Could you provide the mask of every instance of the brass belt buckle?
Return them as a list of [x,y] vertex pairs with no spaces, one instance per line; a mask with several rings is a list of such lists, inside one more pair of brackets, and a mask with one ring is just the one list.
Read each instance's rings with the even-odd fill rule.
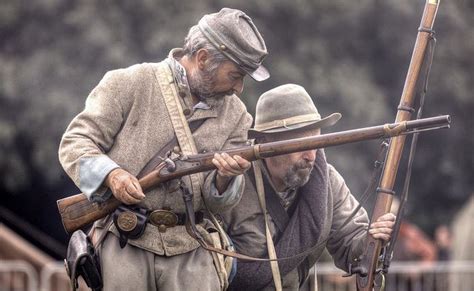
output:
[[174,213],[170,211],[166,210],[153,210],[149,216],[149,219],[150,223],[158,227],[159,232],[166,232],[167,228],[176,226],[178,222],[178,216]]

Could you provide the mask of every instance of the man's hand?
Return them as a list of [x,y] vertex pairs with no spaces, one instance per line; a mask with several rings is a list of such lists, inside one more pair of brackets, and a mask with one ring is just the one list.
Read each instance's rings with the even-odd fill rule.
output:
[[369,232],[371,234],[374,239],[379,239],[383,240],[385,245],[390,239],[391,235],[395,221],[396,217],[394,214],[390,213],[386,213],[378,218],[377,221],[372,223]]
[[114,196],[120,201],[128,205],[135,204],[139,202],[145,198],[141,187],[136,177],[121,168],[118,168],[111,171],[108,175],[105,180],[105,184],[111,189]]
[[233,176],[237,176],[242,174],[250,168],[251,163],[245,159],[237,155],[235,155],[232,157],[226,153],[221,153],[223,154],[215,153],[212,162],[217,167],[216,186],[217,190],[222,193],[226,190],[229,183]]

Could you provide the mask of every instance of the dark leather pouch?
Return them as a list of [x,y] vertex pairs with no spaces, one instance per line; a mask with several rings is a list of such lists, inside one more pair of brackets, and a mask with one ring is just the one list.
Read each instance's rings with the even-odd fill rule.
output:
[[147,224],[147,211],[145,208],[121,205],[113,212],[113,221],[120,235],[119,239],[120,247],[124,248],[129,238],[130,239],[136,239],[140,237],[144,232]]
[[101,290],[103,286],[99,258],[89,237],[81,230],[77,230],[72,235],[70,239],[67,251],[67,256],[65,260],[65,264],[66,270],[71,280],[73,290],[75,291],[78,287],[78,279],[81,275],[88,287],[95,291]]

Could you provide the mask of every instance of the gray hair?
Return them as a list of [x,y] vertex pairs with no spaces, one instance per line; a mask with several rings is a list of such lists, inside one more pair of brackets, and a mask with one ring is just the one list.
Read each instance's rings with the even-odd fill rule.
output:
[[206,49],[209,54],[209,71],[214,72],[219,66],[222,62],[230,60],[224,55],[206,38],[197,25],[191,27],[184,41],[183,49],[185,54],[191,57],[195,55],[199,49]]

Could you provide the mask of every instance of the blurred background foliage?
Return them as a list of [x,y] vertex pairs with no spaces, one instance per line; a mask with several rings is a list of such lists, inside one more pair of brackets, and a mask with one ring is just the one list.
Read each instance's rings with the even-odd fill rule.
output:
[[[259,84],[248,79],[242,98],[253,115],[257,97],[264,91],[285,83],[296,83],[305,87],[312,96],[323,116],[338,110],[344,117],[331,131],[382,124],[394,120],[424,5],[423,0],[363,0],[359,1],[335,0],[254,1],[206,0],[193,1],[151,0],[130,1],[56,0],[0,0],[0,191],[3,205],[64,244],[66,240],[55,206],[55,200],[78,192],[60,166],[56,154],[61,136],[71,119],[82,110],[86,96],[107,71],[141,62],[157,62],[165,58],[171,48],[180,47],[189,27],[197,23],[201,16],[228,7],[241,9],[251,16],[263,35],[270,53],[265,62],[272,75],[268,81]],[[435,28],[438,41],[435,53],[424,116],[451,114],[452,129],[426,133],[421,136],[414,167],[407,216],[430,234],[439,223],[449,223],[454,214],[473,192],[474,102],[473,93],[474,53],[474,2],[470,0],[441,1]],[[329,161],[337,167],[354,193],[361,193],[368,181],[379,144],[374,141],[327,149]],[[397,180],[402,180],[403,168]]]

